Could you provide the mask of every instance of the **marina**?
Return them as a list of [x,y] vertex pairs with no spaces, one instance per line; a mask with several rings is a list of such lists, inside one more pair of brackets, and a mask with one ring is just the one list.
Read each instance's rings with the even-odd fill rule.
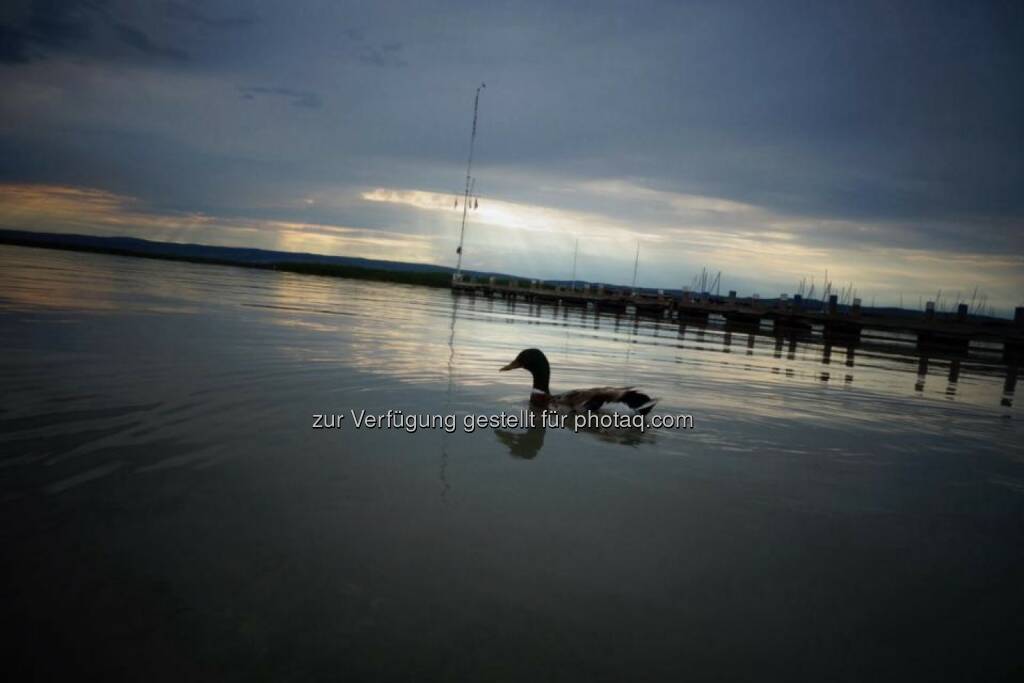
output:
[[912,336],[919,350],[931,350],[954,354],[967,352],[972,344],[995,344],[1001,351],[1006,362],[1016,363],[1024,351],[1024,307],[1016,308],[1014,321],[1009,321],[968,315],[968,305],[960,304],[956,313],[936,313],[932,304],[922,316],[879,315],[862,309],[859,303],[840,308],[837,294],[831,294],[826,302],[806,300],[799,296],[769,300],[737,297],[735,291],[724,297],[707,293],[674,295],[659,291],[653,294],[643,291],[584,286],[580,289],[531,281],[525,285],[515,280],[499,281],[494,276],[482,281],[456,273],[451,284],[453,294],[521,301],[558,307],[585,307],[596,312],[675,321],[683,325],[703,322],[716,315],[732,326],[760,330],[765,327],[775,335],[791,336],[816,330],[826,337],[846,344],[859,342],[860,338],[897,333]]

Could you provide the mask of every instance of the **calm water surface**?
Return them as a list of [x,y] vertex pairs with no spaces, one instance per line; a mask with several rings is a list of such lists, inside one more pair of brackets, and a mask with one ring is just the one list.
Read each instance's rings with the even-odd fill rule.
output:
[[[463,297],[442,290],[107,256],[0,247],[0,523],[6,630],[15,673],[44,675],[69,670],[121,680],[1020,680],[1024,621],[1024,423],[1015,394],[1017,369],[1003,365],[998,350],[973,348],[966,358],[920,357],[909,339],[866,339],[854,348],[711,323],[700,327]],[[311,428],[313,414],[355,411],[458,414],[517,412],[528,405],[529,375],[496,370],[530,345],[544,349],[553,365],[552,389],[631,383],[661,398],[659,414],[692,414],[695,429],[573,433],[568,430],[403,431]]]

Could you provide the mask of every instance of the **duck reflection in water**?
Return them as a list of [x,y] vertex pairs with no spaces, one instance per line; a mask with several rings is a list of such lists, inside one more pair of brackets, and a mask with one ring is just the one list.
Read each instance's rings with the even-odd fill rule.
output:
[[535,419],[534,426],[523,431],[504,430],[495,428],[494,432],[499,441],[509,449],[509,454],[514,457],[524,459],[534,459],[542,448],[547,430],[541,423],[541,411],[531,409]]
[[[510,456],[522,459],[534,459],[543,448],[547,430],[542,420],[543,410],[532,407],[528,411],[533,414],[533,427],[523,430],[512,430],[494,429],[494,433],[500,443],[508,447]],[[605,442],[631,446],[656,443],[655,431],[649,430],[614,428],[603,429],[581,428],[578,433],[573,434],[572,421],[568,420],[564,429],[571,436],[581,438],[585,434]]]

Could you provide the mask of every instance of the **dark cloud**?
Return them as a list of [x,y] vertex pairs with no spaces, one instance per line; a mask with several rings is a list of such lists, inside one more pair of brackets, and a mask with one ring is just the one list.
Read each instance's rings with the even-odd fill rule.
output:
[[68,47],[88,39],[92,33],[91,21],[95,13],[102,10],[104,3],[91,0],[36,0],[32,3],[27,33],[35,40],[44,45],[56,47]]
[[[242,210],[250,200],[264,208],[280,196],[280,216],[311,186],[416,188],[457,191],[464,170],[474,89],[482,79],[489,83],[481,102],[476,162],[482,194],[582,211],[595,210],[594,195],[546,192],[540,185],[571,186],[593,179],[624,178],[656,190],[724,198],[827,227],[803,237],[815,246],[870,244],[994,253],[1023,250],[1024,196],[1024,4],[1017,2],[658,2],[445,2],[258,3],[229,0],[171,0],[150,4],[49,0],[7,5],[0,12],[0,57],[5,95],[0,111],[0,173],[5,178],[58,176],[100,184],[117,177],[118,191],[183,209]],[[381,206],[335,214],[317,204],[320,219],[374,225],[387,220]],[[281,106],[250,106],[262,97],[307,110],[302,116],[284,116]],[[612,198],[599,207],[605,215],[629,213]],[[170,183],[167,159],[172,155],[177,179]]]
[[373,42],[368,38],[365,30],[357,27],[348,27],[338,31],[340,52],[347,59],[353,59],[360,64],[367,66],[380,67],[400,67],[407,66],[408,62],[401,56],[405,45],[397,41],[383,42]]
[[275,87],[256,86],[239,88],[244,99],[254,99],[259,95],[263,95],[276,96],[288,98],[293,106],[308,108],[320,108],[323,104],[320,95],[311,91],[298,90],[284,87]]
[[29,41],[24,33],[16,28],[0,24],[0,63],[14,64],[30,62],[31,56]]
[[26,63],[42,57],[51,50],[69,49],[86,42],[92,34],[92,25],[98,4],[90,0],[37,0],[16,9],[21,10],[12,12],[13,16],[9,23],[0,24],[0,60],[9,63]]
[[188,59],[187,53],[174,47],[166,46],[158,43],[146,33],[139,29],[117,21],[112,26],[119,39],[125,44],[144,54],[155,57],[183,61]]
[[256,23],[258,16],[254,11],[250,10],[232,14],[210,14],[203,9],[201,4],[177,1],[172,1],[165,4],[167,16],[173,19],[196,24],[211,29],[225,30],[249,27]]
[[0,60],[9,63],[26,63],[56,54],[63,54],[110,59],[122,59],[126,56],[116,49],[116,44],[125,45],[141,56],[165,60],[184,61],[188,56],[184,50],[157,40],[147,30],[120,18],[122,10],[102,0],[34,0],[19,12],[12,23],[0,25]]
[[399,56],[403,47],[401,43],[389,43],[377,46],[367,44],[359,45],[356,51],[356,55],[358,59],[362,64],[380,67],[391,67],[406,66],[408,63]]

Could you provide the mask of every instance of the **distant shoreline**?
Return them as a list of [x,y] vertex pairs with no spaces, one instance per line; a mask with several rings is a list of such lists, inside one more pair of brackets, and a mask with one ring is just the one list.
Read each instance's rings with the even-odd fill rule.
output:
[[[20,246],[204,264],[222,265],[314,275],[442,288],[451,288],[454,269],[446,266],[297,252],[289,252],[250,248],[153,241],[139,238],[39,232],[20,230],[0,229],[0,245]],[[904,318],[924,318],[924,311],[888,306],[862,308],[866,314]],[[492,276],[500,283],[529,283],[530,279],[504,273],[464,270],[465,277],[483,282]],[[637,286],[640,294],[676,297],[685,295],[682,289],[658,290]],[[602,286],[609,292],[625,292],[631,289],[620,285],[579,280],[572,284]],[[1013,318],[974,314],[969,317],[978,322],[1004,323]],[[568,287],[572,282],[567,280],[543,280],[541,287]],[[758,300],[764,306],[772,306],[780,300],[766,298]],[[839,309],[842,314],[849,309],[849,305],[840,304]],[[816,300],[806,300],[804,306],[813,306]],[[953,313],[940,313],[939,316],[949,317]]]
[[[231,266],[288,272],[300,274],[378,281],[441,288],[451,286],[451,269],[439,266],[300,254],[289,255],[283,252],[160,242],[131,238],[105,237],[55,233],[37,233],[26,231],[0,230],[0,244],[6,245],[144,258],[169,261]],[[364,266],[330,260],[360,261],[385,267]],[[259,259],[241,257],[254,254],[263,256]],[[230,258],[231,252],[237,252],[238,257]],[[388,265],[404,267],[392,269]]]

